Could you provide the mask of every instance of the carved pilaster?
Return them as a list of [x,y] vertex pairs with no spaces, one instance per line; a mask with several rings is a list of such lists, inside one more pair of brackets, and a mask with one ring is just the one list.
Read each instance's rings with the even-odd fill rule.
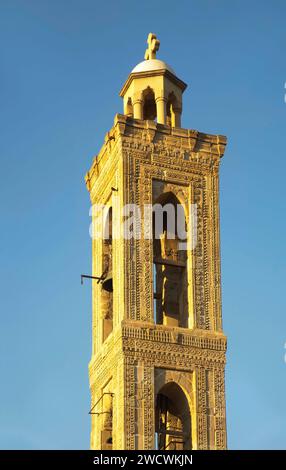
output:
[[225,400],[225,388],[224,369],[215,369],[214,373],[215,395],[215,445],[217,450],[221,450],[226,449],[227,444],[226,439],[226,423]]

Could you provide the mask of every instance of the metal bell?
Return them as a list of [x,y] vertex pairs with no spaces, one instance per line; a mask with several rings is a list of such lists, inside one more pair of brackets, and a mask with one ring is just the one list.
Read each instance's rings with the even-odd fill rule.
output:
[[113,286],[112,275],[112,271],[108,271],[108,272],[106,276],[102,282],[102,288],[107,291],[109,292],[113,292]]

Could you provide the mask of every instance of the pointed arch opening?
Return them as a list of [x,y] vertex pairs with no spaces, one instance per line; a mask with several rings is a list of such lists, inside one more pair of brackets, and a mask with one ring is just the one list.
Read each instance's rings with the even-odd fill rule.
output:
[[105,341],[113,329],[113,294],[112,271],[112,224],[113,226],[112,217],[112,207],[110,207],[107,213],[104,226],[103,241],[103,273],[104,279],[102,284],[101,305],[102,309],[103,325],[103,341]]
[[174,382],[171,382],[164,385],[156,396],[155,417],[155,447],[159,450],[192,450],[191,429],[191,415],[187,398],[181,387]]
[[142,97],[143,95],[143,119],[146,120],[156,120],[157,116],[157,113],[156,104],[154,91],[149,87],[147,87],[143,92]]
[[168,192],[161,195],[153,206],[153,276],[154,308],[154,317],[155,323],[167,325],[171,326],[188,327],[187,263],[187,254],[185,249],[181,249],[181,243],[185,241],[186,225],[184,208],[172,192]]
[[171,92],[168,97],[166,107],[166,124],[172,127],[180,127],[181,112],[179,104],[174,92]]
[[125,114],[129,117],[133,117],[133,106],[131,97],[129,97],[126,104]]
[[102,414],[97,416],[102,416],[103,422],[103,428],[101,432],[101,450],[112,450],[113,446],[113,394],[109,393],[105,393],[102,397],[102,401],[103,409]]

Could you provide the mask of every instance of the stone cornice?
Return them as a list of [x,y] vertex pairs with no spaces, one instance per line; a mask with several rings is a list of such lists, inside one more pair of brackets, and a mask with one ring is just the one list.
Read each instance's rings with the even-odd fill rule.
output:
[[135,73],[131,73],[128,77],[121,90],[119,94],[122,98],[124,96],[127,90],[134,79],[139,78],[139,79],[149,77],[159,76],[163,76],[167,78],[176,85],[183,91],[187,88],[187,84],[180,79],[169,71],[165,69],[161,69],[160,71],[159,69],[155,71],[148,71]]
[[132,140],[132,146],[135,150],[144,152],[145,156],[148,152],[154,156],[166,153],[176,156],[193,163],[203,163],[206,158],[214,160],[219,159],[223,157],[227,140],[225,136],[202,133],[195,130],[179,128],[175,128],[158,124],[152,121],[140,120],[129,118],[125,115],[117,114],[114,120],[114,125],[106,135],[104,144],[99,153],[94,159],[90,169],[85,176],[86,185],[89,192],[97,179],[108,158],[110,158],[111,154],[122,146],[126,146],[127,141]]
[[130,321],[124,320],[113,332],[103,345],[100,350],[91,360],[89,364],[89,372],[91,384],[98,374],[102,374],[107,367],[118,358],[119,352],[125,356],[135,355],[139,357],[148,356],[156,366],[157,359],[161,365],[174,359],[174,365],[182,365],[185,367],[192,363],[198,365],[208,362],[217,363],[221,365],[225,365],[225,355],[227,344],[225,335],[221,332],[196,329],[191,330],[177,327],[175,328],[146,322]]
[[226,351],[227,344],[225,335],[221,332],[199,329],[197,328],[192,330],[178,327],[169,327],[165,325],[160,325],[144,322],[140,322],[122,321],[122,334],[123,340],[127,338],[141,339],[158,343],[178,344],[184,346],[191,346],[196,348],[220,351]]

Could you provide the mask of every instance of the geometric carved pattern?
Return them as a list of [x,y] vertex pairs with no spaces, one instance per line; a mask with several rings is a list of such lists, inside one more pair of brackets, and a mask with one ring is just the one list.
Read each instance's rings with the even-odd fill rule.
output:
[[[103,146],[86,177],[86,183],[93,203],[110,203],[113,207],[113,220],[115,231],[120,229],[120,218],[115,216],[125,204],[137,204],[143,210],[145,204],[152,204],[152,193],[155,181],[159,181],[166,192],[172,192],[185,209],[187,221],[189,204],[197,204],[197,246],[188,255],[187,277],[188,281],[189,313],[192,319],[192,329],[153,324],[153,251],[152,240],[141,239],[115,240],[112,258],[113,284],[113,332],[102,342],[101,284],[93,283],[93,354],[89,367],[90,385],[93,407],[109,383],[113,394],[112,407],[113,449],[153,449],[155,428],[155,399],[163,385],[173,381],[180,386],[186,396],[190,409],[192,428],[192,447],[199,449],[226,449],[226,437],[224,374],[226,346],[226,339],[222,331],[221,310],[221,279],[220,270],[218,173],[220,159],[223,154],[226,141],[224,137],[203,134],[193,130],[172,128],[149,121],[134,120],[118,114],[112,129],[107,135]],[[92,415],[91,448],[101,449],[100,439],[102,428],[102,419]],[[95,240],[93,244],[93,275],[100,275],[98,265],[102,255],[101,243]],[[112,192],[111,187],[116,188],[117,192]]]

